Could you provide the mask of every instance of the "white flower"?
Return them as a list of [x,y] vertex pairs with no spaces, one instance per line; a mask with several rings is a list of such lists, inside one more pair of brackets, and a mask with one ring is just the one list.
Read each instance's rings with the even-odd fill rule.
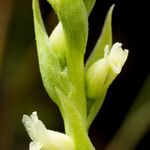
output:
[[116,74],[120,73],[123,66],[126,61],[126,60],[128,56],[128,51],[127,49],[123,50],[121,46],[122,46],[122,44],[117,42],[117,43],[114,44],[111,49],[108,55],[108,60],[109,64],[114,72],[118,73]]
[[102,89],[107,89],[112,82],[119,73],[120,73],[123,66],[128,56],[128,50],[124,50],[121,48],[122,44],[117,42],[117,43],[114,44],[110,50],[108,45],[105,46],[104,53],[104,57],[95,62],[87,71],[86,74],[86,81],[87,95],[90,99],[94,99],[100,96],[100,92],[104,90]]
[[38,119],[37,112],[33,112],[30,116],[26,115],[23,115],[22,121],[29,135],[32,140],[32,143],[31,141],[29,150],[74,150],[74,145],[71,137],[65,134],[50,130],[47,130],[44,124]]

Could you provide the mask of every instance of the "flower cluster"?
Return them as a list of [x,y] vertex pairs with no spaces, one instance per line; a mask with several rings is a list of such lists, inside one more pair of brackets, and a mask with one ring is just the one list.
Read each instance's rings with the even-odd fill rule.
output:
[[35,111],[31,116],[24,115],[22,121],[25,126],[27,131],[33,142],[30,143],[30,150],[58,150],[62,149],[67,150],[95,150],[88,136],[88,130],[91,124],[99,110],[102,104],[109,87],[112,82],[120,72],[128,56],[128,50],[123,50],[121,47],[122,44],[117,42],[112,46],[111,18],[114,5],[109,10],[103,27],[101,35],[91,55],[84,65],[84,56],[86,49],[88,34],[88,17],[95,3],[95,0],[48,0],[59,18],[59,22],[50,36],[47,35],[41,15],[38,0],[33,0],[33,8],[35,32],[38,54],[40,70],[44,86],[51,99],[57,104],[64,120],[65,134],[49,130],[47,130],[42,122],[38,118]]

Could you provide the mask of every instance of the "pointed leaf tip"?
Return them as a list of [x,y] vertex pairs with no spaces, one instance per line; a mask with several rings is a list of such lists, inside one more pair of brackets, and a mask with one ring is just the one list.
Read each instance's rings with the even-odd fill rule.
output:
[[103,27],[101,34],[97,42],[93,51],[88,59],[86,63],[86,70],[95,62],[99,59],[103,57],[104,55],[104,49],[106,45],[109,45],[111,48],[112,42],[112,13],[115,5],[113,4],[110,8],[106,16],[106,17]]

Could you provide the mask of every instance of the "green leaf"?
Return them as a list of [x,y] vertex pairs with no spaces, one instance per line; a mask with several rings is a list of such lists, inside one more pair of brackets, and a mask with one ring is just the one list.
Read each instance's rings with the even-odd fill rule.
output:
[[[57,103],[58,103],[57,97],[53,88],[56,83],[58,76],[57,69],[60,67],[59,64],[58,60],[53,51],[53,48],[50,46],[48,37],[46,33],[43,21],[41,15],[38,1],[37,0],[33,0],[33,5],[34,21],[35,31],[37,47],[38,51],[39,63],[41,75],[42,75],[43,83],[50,97]],[[56,79],[55,80],[52,78],[56,77]]]
[[32,4],[33,11],[34,21],[35,33],[36,37],[37,47],[40,47],[40,49],[43,49],[45,45],[46,50],[47,48],[47,44],[44,43],[48,42],[48,36],[47,36],[43,21],[41,16],[39,4],[38,0],[33,0],[33,6]]
[[38,51],[39,62],[40,70],[42,77],[43,83],[49,95],[56,104],[59,105],[59,101],[55,91],[55,86],[57,86],[64,92],[69,94],[73,87],[68,78],[67,71],[67,69],[62,70],[58,56],[57,56],[55,51],[52,46],[53,46],[50,41],[46,32],[45,29],[40,12],[39,4],[37,0],[33,0],[33,4],[34,20],[35,31],[37,47]]
[[67,122],[67,126],[69,127],[67,134],[72,137],[75,145],[75,149],[78,150],[94,150],[94,148],[88,136],[88,133],[86,131],[85,122],[83,122],[83,120],[80,114],[76,108],[71,100],[66,97],[60,89],[56,87],[56,89],[60,102],[61,102],[63,118],[65,123]]
[[54,0],[49,0],[47,1],[51,4],[55,11],[63,27],[63,30],[65,35],[67,46],[69,49],[69,51],[78,51],[78,53],[80,53],[84,54],[87,41],[88,31],[88,20],[87,13],[86,9],[82,0],[75,0],[77,1],[71,0],[58,0],[60,1]]
[[111,26],[112,14],[114,6],[115,5],[112,5],[109,10],[106,17],[102,31],[102,32],[98,40],[94,49],[92,53],[88,59],[86,63],[86,70],[95,62],[99,59],[103,57],[104,55],[104,49],[106,45],[109,45],[111,48],[112,42],[112,28]]
[[87,129],[88,131],[92,123],[100,109],[104,101],[107,91],[107,89],[106,89],[102,91],[101,92],[101,96],[97,98],[94,100],[88,99],[88,105],[87,112],[88,110],[87,114],[87,116],[86,123]]
[[96,1],[97,0],[83,0],[87,11],[88,16],[90,14],[93,8]]

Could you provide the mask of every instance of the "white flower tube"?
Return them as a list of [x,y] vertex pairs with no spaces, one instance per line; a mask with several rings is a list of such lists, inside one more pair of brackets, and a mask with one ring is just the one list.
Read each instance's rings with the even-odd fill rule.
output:
[[72,138],[65,134],[57,132],[51,130],[47,130],[44,124],[39,120],[36,112],[33,112],[30,116],[26,115],[23,116],[22,121],[29,135],[32,140],[32,142],[30,144],[30,150],[41,150],[39,149],[46,150],[63,150],[61,149],[68,150],[74,150],[74,145],[72,139]]

